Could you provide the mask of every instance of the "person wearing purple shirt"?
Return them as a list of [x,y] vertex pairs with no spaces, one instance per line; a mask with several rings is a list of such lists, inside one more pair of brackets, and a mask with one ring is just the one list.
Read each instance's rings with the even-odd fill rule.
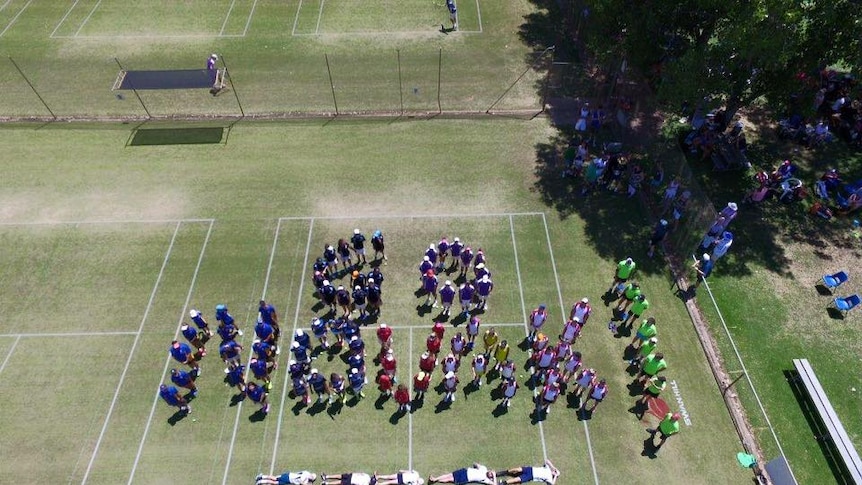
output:
[[438,272],[442,272],[445,267],[446,258],[447,258],[450,246],[447,237],[443,236],[437,245],[437,250],[439,257]]
[[460,256],[464,246],[459,237],[455,237],[449,248],[449,251],[453,259],[452,264],[452,269],[458,268],[460,263]]
[[474,267],[479,265],[480,264],[487,264],[487,263],[484,252],[482,248],[479,248],[477,251],[473,260]]
[[197,327],[201,331],[202,335],[201,339],[204,344],[212,337],[212,332],[208,325],[208,324],[199,311],[195,309],[191,309],[189,312],[191,320]]
[[420,277],[420,281],[424,277],[428,270],[433,270],[434,266],[433,261],[432,263],[430,259],[427,255],[423,257],[423,261],[420,263],[419,267]]
[[194,380],[194,376],[188,372],[174,368],[170,372],[171,380],[174,385],[184,388],[191,390],[190,391],[189,395],[193,397],[197,396],[197,389]]
[[485,310],[488,308],[487,304],[487,300],[490,294],[493,289],[493,283],[487,275],[478,281],[476,286],[479,299],[479,308]]
[[269,362],[275,360],[275,353],[272,345],[266,342],[258,341],[253,343],[252,349],[258,359],[265,360]]
[[468,270],[473,259],[473,254],[472,250],[470,246],[466,246],[460,254],[461,269],[460,270],[459,275],[462,276],[466,275],[467,271]]
[[429,269],[423,278],[423,290],[428,294],[424,306],[432,305],[432,307],[437,307],[437,295],[438,281],[437,277],[432,269]]
[[241,364],[231,363],[228,368],[227,371],[226,379],[229,386],[238,388],[240,392],[245,392],[246,388],[245,379],[245,366]]
[[440,289],[440,296],[443,310],[442,311],[442,315],[449,316],[450,312],[450,308],[454,301],[456,291],[451,281],[447,280],[444,285],[444,287]]
[[269,324],[265,322],[259,322],[255,327],[255,333],[257,337],[260,341],[265,342],[272,344],[274,343],[274,332],[273,327]]
[[438,253],[435,244],[431,243],[428,250],[426,250],[425,255],[429,260],[432,264],[432,267],[437,265],[438,257]]
[[465,316],[469,315],[471,309],[473,296],[474,296],[475,289],[471,283],[468,282],[461,285],[459,289],[459,299],[461,306],[462,312]]
[[491,274],[484,263],[480,263],[474,267],[475,281],[480,281],[486,274],[490,279]]

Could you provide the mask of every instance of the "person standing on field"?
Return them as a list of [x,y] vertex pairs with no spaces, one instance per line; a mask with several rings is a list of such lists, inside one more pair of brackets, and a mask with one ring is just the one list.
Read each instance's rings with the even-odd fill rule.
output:
[[452,30],[457,32],[458,28],[458,23],[457,8],[454,0],[446,0],[446,6],[449,12],[450,20],[452,26]]
[[[658,451],[668,438],[679,433],[680,429],[679,421],[680,417],[679,413],[672,413],[668,412],[656,428],[648,428],[647,430],[651,435],[652,442]],[[660,441],[656,446],[655,442],[655,436],[657,433],[660,437]]]
[[[373,234],[371,239],[372,246],[375,252],[374,259],[376,260],[378,259],[378,255],[382,256],[385,265],[388,260],[385,254],[385,246],[384,237],[380,230],[376,230]],[[382,278],[378,281],[382,283]]]
[[634,272],[636,268],[636,264],[630,256],[624,260],[620,261],[617,266],[612,284],[606,293],[609,294],[613,293],[616,288],[622,283],[627,282]]
[[541,304],[531,312],[528,320],[529,324],[529,333],[527,340],[532,344],[547,319],[547,312],[545,304]]
[[367,263],[365,247],[365,243],[366,239],[358,228],[354,230],[353,235],[351,238],[352,248],[357,258],[357,264],[360,264],[360,258],[361,260],[361,264],[365,264]]

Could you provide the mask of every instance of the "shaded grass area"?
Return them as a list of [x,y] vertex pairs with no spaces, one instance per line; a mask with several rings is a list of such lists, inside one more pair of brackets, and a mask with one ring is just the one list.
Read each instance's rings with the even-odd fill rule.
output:
[[221,144],[225,135],[226,128],[214,127],[212,128],[202,128],[144,129],[135,130],[131,136],[128,145],[133,146],[170,145],[193,144]]

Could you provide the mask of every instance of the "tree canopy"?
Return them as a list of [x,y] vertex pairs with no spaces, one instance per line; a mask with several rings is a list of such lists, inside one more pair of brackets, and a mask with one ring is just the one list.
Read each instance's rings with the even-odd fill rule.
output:
[[862,27],[862,7],[859,0],[735,0],[681,0],[670,2],[659,0],[592,0],[586,11],[587,26],[582,33],[592,52],[605,59],[626,59],[627,63],[649,74],[661,98],[671,102],[699,99],[706,96],[722,99],[731,112],[762,96],[775,103],[783,103],[791,93],[798,92],[805,77],[816,76],[820,69],[834,64],[855,73],[862,63],[862,42],[858,33]]

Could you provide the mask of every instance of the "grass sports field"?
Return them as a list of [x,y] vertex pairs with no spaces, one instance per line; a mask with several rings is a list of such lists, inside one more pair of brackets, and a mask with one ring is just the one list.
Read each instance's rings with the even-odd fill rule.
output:
[[[423,473],[439,473],[478,460],[496,468],[539,462],[545,455],[563,469],[563,483],[617,482],[634,478],[682,483],[733,483],[749,476],[735,464],[738,441],[682,306],[668,289],[661,267],[645,264],[640,276],[661,325],[660,340],[671,366],[668,373],[692,422],[653,459],[642,455],[650,414],[641,422],[628,412],[635,399],[629,393],[623,343],[604,328],[610,313],[599,298],[606,287],[613,260],[642,249],[642,241],[611,240],[594,247],[581,220],[546,214],[530,190],[532,145],[546,136],[545,122],[495,121],[443,121],[426,123],[333,123],[326,127],[247,125],[236,128],[229,145],[124,148],[125,130],[12,130],[2,146],[10,156],[8,186],[3,192],[2,259],[2,338],[3,432],[0,439],[13,481],[172,483],[190,474],[207,483],[247,483],[260,471],[307,468],[317,471],[394,469],[411,465]],[[462,391],[450,409],[435,412],[438,395],[432,392],[425,407],[393,423],[394,404],[375,407],[376,394],[335,414],[298,407],[284,392],[284,373],[277,372],[271,415],[260,421],[249,403],[232,406],[233,391],[222,383],[221,364],[213,353],[205,358],[193,415],[174,423],[173,411],[154,398],[168,368],[167,346],[190,307],[202,308],[211,319],[214,305],[225,301],[248,330],[261,295],[278,307],[286,330],[306,327],[314,313],[307,268],[325,243],[348,235],[353,227],[384,230],[388,244],[383,320],[394,326],[401,376],[413,373],[434,315],[417,313],[416,266],[426,245],[445,233],[485,248],[497,287],[482,324],[497,324],[503,335],[517,343],[524,335],[525,312],[545,302],[557,328],[571,303],[587,295],[596,307],[578,348],[611,386],[611,397],[584,421],[563,400],[543,422],[532,421],[530,394],[522,388],[509,412],[496,417],[489,385],[466,396]],[[339,359],[316,363],[324,372],[345,371]],[[606,210],[623,212],[618,200],[609,200]],[[382,141],[393,138],[401,142],[381,151]],[[672,408],[679,409],[675,395],[667,391]],[[448,144],[459,148],[449,153],[439,148]],[[467,381],[469,369],[464,365],[459,374]]]
[[[436,120],[410,123],[340,120],[241,124],[230,130],[229,144],[164,145],[165,133],[142,141],[124,125],[47,125],[37,130],[9,127],[0,132],[5,162],[0,197],[0,414],[1,482],[122,483],[251,483],[258,472],[309,469],[316,472],[382,471],[413,467],[424,475],[447,472],[476,461],[497,469],[551,460],[563,471],[559,484],[646,482],[727,484],[750,481],[751,474],[736,465],[739,442],[684,308],[672,292],[662,262],[645,260],[645,214],[632,202],[601,195],[583,202],[582,212],[562,217],[544,205],[534,181],[536,153],[555,133],[545,120]],[[341,111],[483,111],[500,99],[499,109],[538,108],[534,72],[515,82],[537,51],[520,39],[530,1],[459,1],[459,32],[439,32],[449,18],[442,1],[396,1],[306,0],[73,1],[11,0],[0,7],[1,114],[12,116],[142,117],[172,115],[228,115],[335,111],[332,90]],[[262,296],[278,308],[285,332],[307,327],[316,310],[310,287],[310,265],[325,243],[348,236],[354,227],[387,234],[383,320],[394,327],[400,377],[412,375],[435,314],[418,309],[416,267],[427,244],[447,234],[486,249],[496,288],[482,322],[516,343],[524,337],[526,314],[540,303],[548,304],[552,328],[559,328],[570,305],[586,295],[595,311],[576,348],[610,385],[610,397],[590,416],[579,416],[567,399],[557,403],[546,420],[534,420],[530,391],[522,387],[507,413],[498,412],[491,385],[459,396],[447,410],[436,406],[441,396],[432,391],[424,407],[396,420],[393,402],[376,403],[376,394],[340,409],[301,408],[286,392],[284,352],[270,397],[273,410],[264,419],[222,382],[222,366],[213,350],[204,360],[193,413],[181,420],[155,396],[172,365],[166,350],[191,308],[200,308],[212,322],[214,305],[226,302],[245,330],[246,357],[257,303]],[[616,261],[630,254],[638,260],[640,279],[659,324],[660,347],[669,360],[667,403],[687,416],[681,433],[654,456],[645,451],[646,429],[657,422],[649,413],[640,421],[629,411],[638,395],[623,358],[625,343],[604,327],[612,312],[600,301]],[[151,91],[117,97],[110,89],[120,69],[200,69],[210,52],[218,52],[228,66],[235,86],[215,99],[204,91]],[[339,357],[314,362],[325,373],[347,371]],[[515,348],[515,360],[522,365],[527,353]],[[459,370],[462,383],[470,379],[466,364]],[[155,125],[170,132],[189,125]],[[364,332],[374,350],[373,332]]]

